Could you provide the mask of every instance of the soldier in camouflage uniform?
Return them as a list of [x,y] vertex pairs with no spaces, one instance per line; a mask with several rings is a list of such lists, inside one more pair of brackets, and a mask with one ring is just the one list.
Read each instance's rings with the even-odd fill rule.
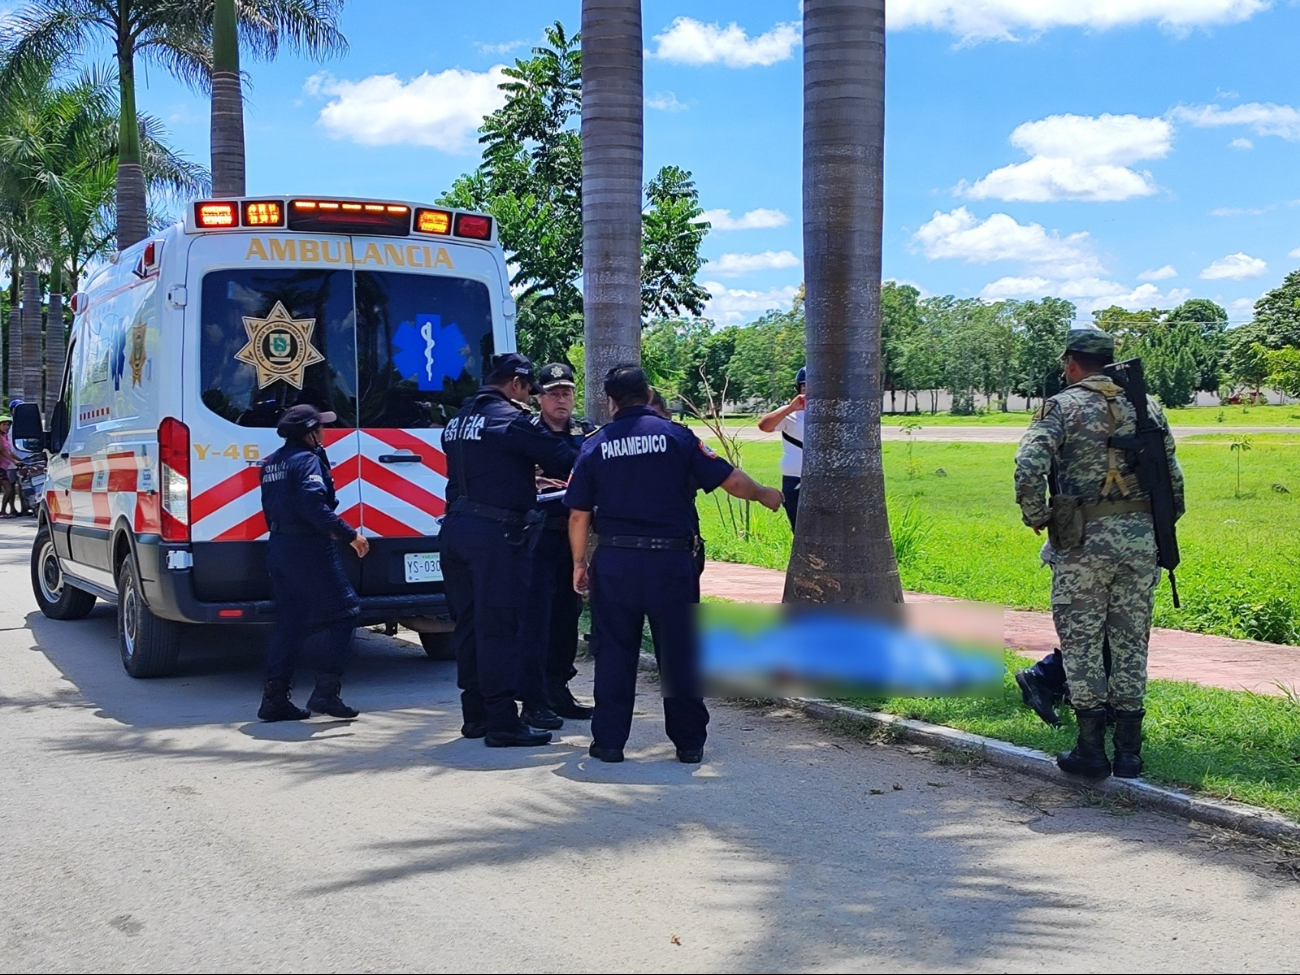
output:
[[[1094,327],[1070,330],[1063,358],[1067,388],[1042,404],[1021,441],[1016,456],[1016,495],[1024,523],[1038,532],[1048,529],[1050,543],[1045,557],[1052,566],[1051,604],[1078,726],[1078,740],[1073,750],[1059,755],[1057,764],[1065,771],[1102,779],[1113,771],[1105,749],[1106,704],[1115,709],[1114,775],[1134,778],[1142,771],[1140,754],[1148,643],[1155,589],[1160,576],[1149,496],[1139,485],[1131,453],[1109,447],[1110,436],[1135,433],[1135,411],[1121,388],[1101,371],[1114,357],[1114,337]],[[1174,443],[1159,405],[1150,399],[1150,413],[1165,430],[1165,445],[1178,516],[1183,513],[1183,477],[1175,457]],[[1112,667],[1108,680],[1102,657],[1103,642],[1109,639]],[[1051,504],[1046,497],[1049,480],[1055,482]]]

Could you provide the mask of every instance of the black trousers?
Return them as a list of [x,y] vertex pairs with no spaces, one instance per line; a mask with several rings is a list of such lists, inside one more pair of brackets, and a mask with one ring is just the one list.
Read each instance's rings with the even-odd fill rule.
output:
[[679,749],[703,748],[709,716],[702,695],[699,656],[694,614],[699,598],[699,576],[692,553],[597,548],[589,574],[593,627],[592,651],[595,658],[595,708],[591,726],[594,746],[621,749],[630,735],[643,627],[650,620],[660,678],[667,735]]
[[801,477],[782,476],[782,492],[785,498],[783,505],[793,530],[796,524],[801,482]]
[[526,639],[519,686],[519,696],[526,709],[554,705],[553,696],[567,684],[577,672],[575,667],[582,600],[573,590],[572,579],[573,568],[567,531],[547,528],[542,533],[534,553],[526,628]]
[[518,541],[518,532],[476,515],[455,513],[447,515],[441,531],[441,550],[445,589],[455,624],[451,640],[456,657],[463,716],[466,722],[486,721],[489,731],[510,731],[520,726],[516,699],[524,653],[524,627],[533,557]]
[[265,680],[290,683],[304,647],[310,638],[319,637],[317,659],[319,673],[342,674],[350,655],[353,633],[361,611],[359,601],[346,576],[336,543],[322,536],[307,536],[272,533],[268,543],[267,558],[275,607],[275,621],[267,653]]

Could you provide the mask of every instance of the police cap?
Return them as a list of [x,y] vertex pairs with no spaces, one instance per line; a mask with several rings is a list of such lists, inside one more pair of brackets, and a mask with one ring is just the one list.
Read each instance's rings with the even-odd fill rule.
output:
[[524,380],[536,395],[544,391],[536,379],[534,367],[530,360],[521,354],[513,352],[499,355],[493,363],[487,378],[488,384],[503,384],[517,377]]
[[1088,355],[1101,356],[1113,356],[1115,351],[1115,340],[1111,334],[1095,327],[1071,328],[1067,334],[1063,355],[1076,352]]
[[561,387],[577,388],[572,367],[566,363],[551,363],[543,366],[540,371],[540,381],[544,390]]
[[313,430],[335,421],[337,417],[336,413],[319,411],[309,404],[298,404],[288,409],[280,419],[277,425],[277,434],[286,439],[302,439]]

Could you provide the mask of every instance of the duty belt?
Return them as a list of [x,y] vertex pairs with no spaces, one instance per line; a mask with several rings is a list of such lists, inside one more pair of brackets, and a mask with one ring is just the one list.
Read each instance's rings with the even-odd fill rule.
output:
[[597,539],[597,545],[615,548],[661,551],[693,551],[696,541],[692,538],[674,538],[631,535],[599,535]]
[[463,496],[452,501],[447,509],[449,514],[470,514],[504,524],[522,525],[527,519],[528,512],[501,508],[472,501]]
[[1146,500],[1120,500],[1118,501],[1101,501],[1093,503],[1086,503],[1081,506],[1082,515],[1085,523],[1103,516],[1138,512],[1151,513],[1152,509],[1150,501]]

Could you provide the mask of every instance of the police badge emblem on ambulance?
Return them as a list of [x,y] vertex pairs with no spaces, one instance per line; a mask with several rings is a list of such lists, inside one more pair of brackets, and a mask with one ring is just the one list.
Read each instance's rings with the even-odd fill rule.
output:
[[267,387],[279,379],[301,390],[303,386],[306,368],[325,360],[311,342],[316,319],[293,319],[281,302],[277,301],[267,318],[244,317],[243,321],[249,337],[248,342],[234,357],[253,366],[257,372],[259,389]]

